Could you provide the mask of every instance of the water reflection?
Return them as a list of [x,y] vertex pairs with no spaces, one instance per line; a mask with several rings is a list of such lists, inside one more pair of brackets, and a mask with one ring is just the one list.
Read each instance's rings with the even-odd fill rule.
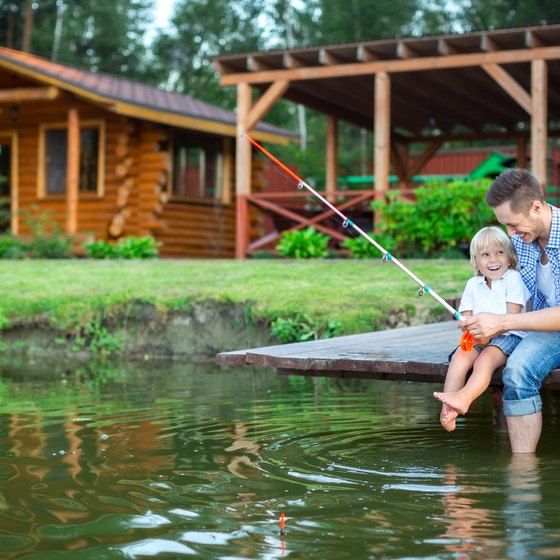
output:
[[486,507],[476,498],[477,487],[459,486],[457,470],[454,465],[448,465],[444,470],[445,476],[444,480],[447,485],[456,489],[443,497],[444,516],[447,521],[447,526],[442,536],[442,542],[446,550],[455,553],[458,558],[470,558],[481,552],[487,557],[499,557],[500,542],[496,532],[492,509]]
[[[84,370],[3,366],[0,387],[0,542],[4,558],[135,558],[277,558],[284,555],[300,558],[521,558],[555,556],[560,546],[559,461],[556,457],[555,417],[549,414],[540,457],[509,455],[506,435],[491,433],[491,410],[484,398],[452,435],[441,433],[436,405],[430,397],[433,386],[417,384],[280,377],[266,370],[234,369],[220,370],[201,365],[157,364],[130,367],[112,365],[98,376]],[[280,535],[279,513],[286,512],[286,536]]]
[[508,467],[508,490],[504,510],[504,514],[506,522],[506,553],[509,558],[520,559],[530,558],[534,551],[534,544],[545,538],[543,520],[541,485],[539,465],[539,459],[533,454],[519,454],[513,456]]

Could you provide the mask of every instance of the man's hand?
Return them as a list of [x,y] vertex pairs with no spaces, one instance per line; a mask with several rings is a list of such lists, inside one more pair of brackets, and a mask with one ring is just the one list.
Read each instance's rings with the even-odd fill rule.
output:
[[467,330],[472,334],[475,339],[475,343],[480,344],[485,342],[487,343],[489,339],[508,330],[504,324],[507,315],[488,313],[480,313],[467,318],[457,325],[463,330]]

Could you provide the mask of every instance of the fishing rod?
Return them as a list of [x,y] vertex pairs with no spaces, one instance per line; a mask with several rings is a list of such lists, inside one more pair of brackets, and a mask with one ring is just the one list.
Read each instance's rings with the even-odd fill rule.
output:
[[[317,198],[344,221],[341,222],[344,229],[351,227],[382,253],[382,258],[383,262],[391,261],[421,287],[418,291],[419,298],[426,292],[438,301],[457,321],[464,321],[465,317],[462,315],[447,302],[434,290],[430,286],[426,284],[411,271],[406,266],[339,210],[324,197],[260,144],[247,134],[241,135],[250,141],[252,145],[277,165],[297,182],[298,190],[304,188]],[[465,331],[462,335],[460,345],[463,350],[468,351],[472,350],[474,344],[474,340],[472,335],[469,331]]]

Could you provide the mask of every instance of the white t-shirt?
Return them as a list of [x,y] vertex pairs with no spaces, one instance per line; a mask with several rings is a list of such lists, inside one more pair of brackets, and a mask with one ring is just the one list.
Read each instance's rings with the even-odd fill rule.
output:
[[[520,304],[522,307],[521,313],[526,311],[526,304],[530,297],[530,293],[523,282],[521,275],[517,270],[508,269],[504,275],[499,279],[491,281],[491,286],[489,287],[484,276],[480,275],[475,276],[468,280],[459,307],[459,312],[470,311],[474,314],[482,312],[488,312],[500,314],[507,314],[507,303]],[[512,331],[504,334],[515,334],[522,337],[527,333],[517,331]]]
[[549,262],[544,265],[539,262],[537,266],[537,285],[538,289],[544,296],[548,305],[552,307],[556,306],[556,298],[554,280],[551,263]]

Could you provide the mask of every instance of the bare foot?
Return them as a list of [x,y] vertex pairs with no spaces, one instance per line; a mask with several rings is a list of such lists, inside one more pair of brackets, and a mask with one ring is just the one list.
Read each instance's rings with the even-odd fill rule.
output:
[[454,409],[446,404],[443,404],[440,416],[440,422],[443,428],[448,431],[453,431],[456,427],[456,419],[458,415],[458,411]]
[[466,414],[472,401],[468,397],[466,394],[461,391],[455,392],[434,392],[433,395],[434,397],[450,407],[456,410],[461,414]]

